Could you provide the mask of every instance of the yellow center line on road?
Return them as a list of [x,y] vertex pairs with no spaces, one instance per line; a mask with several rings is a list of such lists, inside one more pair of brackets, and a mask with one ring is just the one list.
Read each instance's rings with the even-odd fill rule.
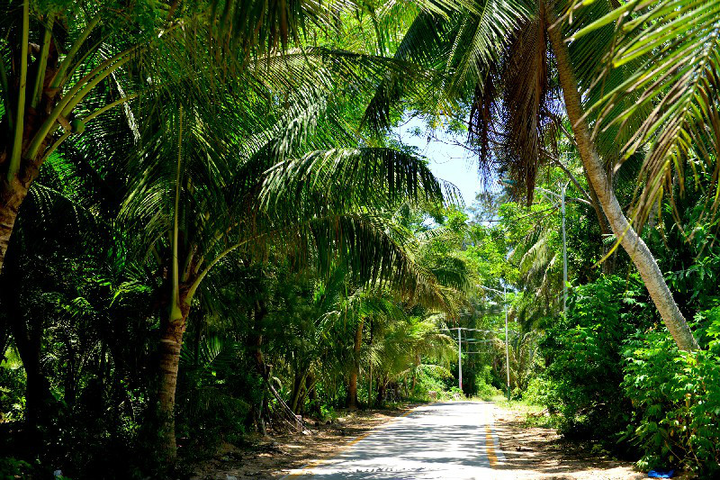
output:
[[498,463],[498,458],[495,451],[494,441],[491,428],[489,424],[486,424],[486,439],[485,437],[486,445],[486,452],[489,462],[491,468],[495,468]]

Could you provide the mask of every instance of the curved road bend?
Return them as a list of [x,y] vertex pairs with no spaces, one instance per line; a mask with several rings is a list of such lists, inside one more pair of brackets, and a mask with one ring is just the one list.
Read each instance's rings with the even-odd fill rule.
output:
[[340,454],[330,459],[291,473],[286,478],[312,478],[318,480],[358,479],[379,480],[450,479],[455,480],[474,479],[491,480],[503,478],[503,473],[492,469],[504,460],[497,438],[492,430],[492,404],[479,402],[451,402],[423,406],[354,442]]

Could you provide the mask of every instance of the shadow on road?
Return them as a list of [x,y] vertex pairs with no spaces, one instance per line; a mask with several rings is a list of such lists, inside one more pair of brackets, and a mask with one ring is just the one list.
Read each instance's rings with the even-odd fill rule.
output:
[[446,404],[436,404],[414,412],[410,417],[394,423],[371,436],[356,443],[351,449],[340,455],[324,466],[314,470],[313,479],[371,479],[376,480],[446,478],[451,479],[489,478],[481,473],[490,473],[490,465],[485,452],[486,446],[480,433],[480,426],[476,414],[477,404],[462,405],[457,401],[449,411]]

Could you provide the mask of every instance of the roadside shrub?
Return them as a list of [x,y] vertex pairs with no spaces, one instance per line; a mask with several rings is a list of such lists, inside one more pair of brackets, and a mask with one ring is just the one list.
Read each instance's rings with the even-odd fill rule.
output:
[[546,331],[540,347],[548,365],[545,374],[549,382],[544,396],[545,402],[551,414],[560,413],[560,432],[567,436],[579,438],[600,440],[609,445],[616,439],[618,433],[625,430],[631,415],[631,402],[619,391],[623,378],[623,342],[649,323],[645,291],[636,275],[628,279],[610,276],[576,288],[570,298],[567,315]]
[[503,395],[502,391],[490,384],[485,382],[485,379],[477,382],[476,386],[477,386],[476,396],[482,399],[482,400],[489,401],[493,398],[499,395]]
[[411,389],[410,396],[410,400],[429,401],[430,397],[428,392],[433,391],[438,392],[438,398],[442,398],[442,393],[446,391],[446,383],[448,379],[452,378],[452,374],[445,368],[437,365],[422,364],[415,368],[414,388]]
[[19,478],[27,478],[33,473],[32,465],[25,461],[10,457],[0,457],[0,480],[11,480]]
[[457,397],[463,399],[465,396],[463,391],[459,387],[455,386],[450,388],[450,390],[446,391],[439,392],[438,400],[442,401],[446,401],[453,400]]
[[704,478],[717,478],[720,473],[720,359],[720,322],[710,327],[708,334],[716,339],[711,341],[708,349],[692,353],[680,352],[667,332],[662,331],[646,334],[630,342],[626,352],[627,362],[623,387],[634,408],[632,423],[627,427],[626,436],[640,446],[644,454],[638,465],[644,469],[660,466],[677,466],[687,468]]
[[527,403],[535,405],[546,405],[551,394],[552,388],[553,388],[551,383],[546,377],[538,376],[530,380],[527,387],[522,395],[522,399]]

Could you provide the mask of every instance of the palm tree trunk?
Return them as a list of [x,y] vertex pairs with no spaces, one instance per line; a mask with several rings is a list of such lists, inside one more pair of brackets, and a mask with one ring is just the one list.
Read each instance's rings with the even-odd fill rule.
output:
[[159,407],[164,433],[161,437],[164,443],[163,448],[166,455],[169,460],[175,459],[177,452],[177,446],[175,434],[175,419],[174,415],[177,383],[180,355],[189,312],[189,305],[181,298],[179,304],[174,306],[162,325],[161,332],[159,359],[160,372],[159,391]]
[[577,146],[585,169],[613,232],[637,268],[651,297],[671,334],[680,349],[688,351],[697,350],[699,347],[686,321],[675,302],[656,261],[645,243],[633,228],[626,217],[614,193],[602,163],[595,149],[584,114],[578,87],[567,49],[563,41],[559,25],[548,7],[549,38],[557,61],[559,77],[569,119],[572,124]]
[[357,387],[358,375],[357,371],[354,366],[352,372],[351,370],[348,386],[348,409],[353,410],[357,410],[358,406],[357,393]]
[[306,384],[307,396],[309,400],[310,408],[310,413],[319,419],[321,416],[321,410],[316,388],[316,381],[312,373],[308,373],[306,380]]
[[382,376],[384,377],[379,378],[378,385],[377,400],[376,400],[379,409],[384,405],[386,395],[387,385],[387,376]]
[[305,373],[296,372],[293,384],[293,389],[291,395],[291,400],[290,407],[294,414],[298,414],[299,406],[303,397],[303,392],[306,387],[306,379],[308,374],[306,370]]
[[26,373],[26,390],[25,394],[26,406],[25,438],[27,453],[31,457],[41,452],[44,448],[43,431],[43,426],[47,424],[47,408],[51,397],[48,383],[41,366],[41,353],[42,328],[30,329],[26,328],[25,318],[18,318],[14,320],[16,345]]
[[[269,385],[268,381],[270,370],[269,366],[265,362],[262,351],[263,341],[263,322],[268,311],[264,301],[258,299],[253,310],[253,316],[254,318],[251,330],[248,336],[248,349],[253,359],[256,370],[263,380],[265,385]],[[267,400],[266,390],[264,387],[261,391],[260,401],[257,406],[253,405],[256,426],[262,435],[267,435],[264,416],[267,411]]]
[[8,327],[14,338],[16,347],[26,373],[25,414],[24,450],[28,458],[32,458],[43,451],[44,445],[43,433],[48,417],[48,406],[52,397],[49,390],[49,385],[42,368],[42,343],[44,330],[42,318],[27,316],[20,305],[20,292],[24,287],[21,276],[18,251],[10,257],[0,278],[0,292],[2,296],[2,305],[5,310]]
[[353,365],[350,374],[348,389],[348,408],[354,410],[358,408],[357,387],[359,368],[359,358],[362,342],[362,337],[364,320],[361,318],[358,324],[354,341],[353,354],[354,352]]
[[0,179],[0,270],[2,270],[7,250],[17,217],[20,208],[27,195],[31,184],[37,176],[39,169],[35,166],[35,162],[26,162],[20,174],[9,180],[5,178]]

